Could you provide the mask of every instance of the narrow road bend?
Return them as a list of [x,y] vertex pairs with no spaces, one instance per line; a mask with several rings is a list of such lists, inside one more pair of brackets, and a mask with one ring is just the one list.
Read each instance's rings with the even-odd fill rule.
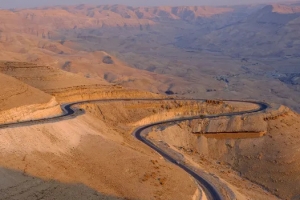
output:
[[[178,119],[173,119],[154,123],[143,126],[136,129],[132,134],[137,139],[145,144],[154,150],[167,160],[182,169],[194,178],[204,191],[206,195],[209,200],[222,200],[224,199],[218,190],[210,183],[198,174],[191,169],[184,163],[179,162],[163,150],[158,147],[141,134],[147,129],[155,126],[164,124],[169,123],[174,123],[193,119],[214,118],[224,116],[233,116],[237,115],[253,113],[262,111],[268,108],[270,106],[263,102],[247,101],[243,101],[227,100],[223,102],[235,102],[250,103],[258,105],[260,108],[256,109],[245,111],[226,113],[215,115],[199,116],[185,117]],[[88,103],[106,102],[127,101],[173,101],[177,100],[196,101],[204,101],[204,99],[101,99],[97,100],[93,100],[74,102],[62,105],[60,106],[64,112],[62,115],[48,118],[28,121],[6,124],[0,125],[0,129],[11,127],[27,126],[35,124],[44,123],[50,123],[54,121],[58,121],[68,119],[72,116],[75,117],[81,114],[79,113],[76,114],[75,109],[72,108],[73,106]]]

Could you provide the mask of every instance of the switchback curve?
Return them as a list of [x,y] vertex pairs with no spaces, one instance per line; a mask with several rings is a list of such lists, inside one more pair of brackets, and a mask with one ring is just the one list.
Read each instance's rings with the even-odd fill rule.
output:
[[[249,101],[243,101],[227,100],[223,102],[239,102],[257,104],[260,108],[256,109],[245,111],[226,113],[215,115],[184,117],[185,118],[167,120],[150,124],[137,128],[132,134],[140,141],[147,145],[173,164],[179,167],[195,178],[195,179],[204,191],[209,200],[222,200],[223,198],[222,196],[214,186],[206,180],[183,163],[178,162],[171,156],[155,145],[145,137],[141,136],[144,130],[154,126],[161,125],[167,123],[173,123],[178,122],[195,119],[214,118],[224,116],[233,116],[237,115],[253,113],[262,111],[268,108],[269,106],[268,104],[263,102]],[[205,99],[100,99],[98,100],[94,100],[74,102],[62,105],[60,106],[64,112],[62,115],[42,119],[20,122],[0,125],[0,129],[11,127],[26,126],[41,123],[53,122],[54,119],[58,121],[62,120],[67,119],[71,116],[76,117],[81,113],[76,113],[72,106],[88,103],[106,102],[127,101],[172,101],[176,100],[185,101],[202,101]]]

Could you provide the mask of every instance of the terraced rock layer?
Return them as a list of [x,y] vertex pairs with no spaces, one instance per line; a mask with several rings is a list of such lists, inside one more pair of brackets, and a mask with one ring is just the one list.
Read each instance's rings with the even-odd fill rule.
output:
[[[192,159],[195,163],[214,166],[218,164],[215,171],[223,178],[227,178],[233,176],[228,169],[234,169],[238,175],[248,179],[264,188],[268,191],[282,199],[298,199],[300,190],[295,186],[300,184],[299,159],[296,159],[300,156],[298,151],[300,138],[299,134],[300,126],[299,114],[283,106],[281,106],[263,113],[253,114],[249,117],[245,116],[234,117],[234,120],[240,119],[240,122],[230,123],[230,119],[219,118],[207,123],[206,132],[201,134],[193,134],[194,130],[200,131],[199,127],[204,120],[194,120],[191,122],[183,122],[179,124],[168,127],[164,129],[160,128],[153,130],[149,136],[153,141],[163,141],[180,152]],[[248,118],[250,125],[241,126],[244,117]],[[259,132],[251,133],[250,130],[259,131],[265,130],[265,134],[258,134]],[[238,188],[240,183],[233,181],[232,184],[237,184]],[[214,134],[210,134],[209,130],[213,130]],[[214,131],[220,131],[220,134]],[[230,131],[238,131],[233,133]]]
[[118,86],[97,85],[93,85],[85,86],[87,85],[84,85],[80,86],[76,86],[67,88],[50,90],[46,90],[46,92],[54,96],[61,102],[68,102],[85,101],[89,100],[108,99],[137,99],[166,98],[161,95],[156,94],[144,91],[137,90],[131,89],[126,89],[122,87]]
[[58,115],[62,113],[60,106],[54,97],[39,90],[23,83],[13,78],[0,73],[0,84],[2,88],[0,92],[0,123],[2,124],[16,122],[20,121],[31,120],[53,116]]

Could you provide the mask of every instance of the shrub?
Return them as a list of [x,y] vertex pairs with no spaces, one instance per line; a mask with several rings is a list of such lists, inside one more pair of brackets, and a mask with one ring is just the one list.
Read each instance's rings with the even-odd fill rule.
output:
[[174,92],[170,90],[167,90],[165,93],[165,94],[170,95],[174,95]]
[[109,64],[113,64],[114,62],[111,57],[112,56],[104,56],[102,61],[104,62],[102,63]]

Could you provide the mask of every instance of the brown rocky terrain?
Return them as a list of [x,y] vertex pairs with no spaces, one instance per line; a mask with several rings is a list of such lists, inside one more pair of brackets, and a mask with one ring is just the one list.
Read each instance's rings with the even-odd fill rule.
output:
[[[112,99],[116,101],[86,103],[76,107],[85,110],[80,116],[70,116],[66,118],[0,128],[0,172],[4,174],[0,186],[0,199],[100,199],[199,199],[201,191],[193,179],[183,171],[166,161],[154,151],[135,139],[131,134],[137,127],[156,122],[198,115],[201,119],[153,128],[149,136],[157,145],[171,151],[185,162],[205,171],[209,179],[232,190],[237,199],[299,199],[299,119],[300,102],[299,39],[299,27],[300,13],[299,4],[283,4],[222,7],[183,6],[179,7],[134,7],[118,5],[91,6],[87,5],[46,7],[32,9],[0,10],[0,86],[0,124],[51,117],[61,114],[60,104],[82,101]],[[165,99],[167,94],[172,98],[228,99],[259,100],[269,102],[272,106],[263,112],[206,119],[204,115],[213,115],[258,109],[258,105],[244,102],[175,100],[159,100],[117,101],[117,99]]]
[[[37,9],[29,9],[8,11],[4,10],[1,14],[3,23],[0,27],[6,31],[11,31],[21,33],[33,34],[39,37],[51,39],[56,37],[60,30],[109,27],[135,27],[140,29],[140,26],[145,27],[156,24],[155,19],[190,20],[196,21],[201,18],[205,18],[230,12],[232,8],[199,7],[196,6],[192,7],[185,6],[179,7],[142,7],[134,7],[119,5],[107,5],[99,6],[77,5],[79,6],[53,7],[49,7]],[[15,24],[19,24],[21,19],[23,23],[20,27]],[[5,18],[4,16],[9,16],[9,18]]]
[[[60,68],[64,70],[101,81],[120,84],[126,87],[151,91],[155,93],[163,93],[169,90],[179,95],[187,95],[193,97],[247,99],[273,99],[274,102],[286,105],[298,111],[299,80],[299,71],[297,67],[299,60],[297,53],[299,51],[297,22],[299,17],[298,6],[293,4],[275,4],[271,5],[237,6],[229,7],[134,7],[118,5],[94,6],[83,5],[75,6],[63,6],[18,10],[1,10],[0,14],[1,22],[0,47],[5,50],[0,52],[0,59],[26,61]],[[109,56],[113,62],[109,64],[103,62]]]
[[[296,24],[300,16],[300,7],[296,6],[278,5],[269,5],[248,16],[247,18],[229,26],[223,27],[208,34],[204,37],[192,41],[195,49],[199,49],[206,48],[211,51],[219,51],[228,55],[253,57],[264,57],[268,56],[273,57],[286,57],[284,56],[293,57],[300,57],[297,53],[299,49],[297,35],[298,37],[299,28]],[[187,44],[190,48],[192,45]],[[272,37],[268,36],[272,35]]]
[[[138,199],[173,199],[178,197],[177,191],[183,189],[179,198],[193,198],[199,192],[193,181],[182,171],[163,161],[152,151],[135,140],[130,135],[130,127],[124,132],[125,124],[118,128],[107,122],[99,120],[92,115],[86,115],[78,118],[60,122],[55,122],[21,127],[4,128],[0,129],[2,140],[1,150],[3,171],[5,175],[1,187],[1,191],[5,191],[1,198],[13,199],[18,198],[35,199],[39,197],[49,198],[50,193],[59,199],[72,198],[70,194],[77,188],[80,192],[76,198],[98,198],[117,199],[121,198]],[[53,97],[41,91],[52,92],[61,102],[87,100],[103,98],[150,98],[155,96],[154,94],[126,89],[119,86],[97,85],[92,80],[65,72],[55,68],[42,66],[27,63],[5,62],[1,64],[1,71],[16,78],[1,74],[1,84],[5,86],[2,96],[1,107],[5,113],[1,115],[4,120],[16,120],[14,121],[3,121],[2,123],[24,120],[35,119],[29,117],[36,114],[34,110],[40,114],[38,118],[54,116],[49,111],[38,105],[44,102],[55,101]],[[6,109],[17,109],[16,117],[10,117]],[[142,184],[142,193],[138,193],[132,188],[138,188]],[[132,184],[123,185],[129,179]],[[55,188],[65,184],[59,191]],[[111,159],[117,156],[124,159]],[[115,171],[115,173],[106,174],[108,171]],[[76,186],[78,182],[85,186]],[[32,85],[42,90],[28,86]],[[17,108],[24,105],[21,110]],[[136,118],[142,115],[136,114]],[[100,167],[102,170],[94,170]],[[56,104],[60,111],[60,107]]]
[[[28,181],[21,183],[14,192],[7,188],[7,184],[3,184],[2,189],[6,191],[6,196],[10,198],[33,198],[32,195],[39,196],[43,194],[46,198],[50,191],[57,191],[52,187],[56,187],[62,182],[68,185],[55,195],[59,198],[65,194],[69,199],[68,191],[73,189],[70,184],[80,183],[99,192],[92,194],[97,196],[107,196],[107,198],[152,199],[191,199],[196,197],[198,193],[193,181],[182,171],[167,163],[151,150],[134,139],[130,134],[135,127],[152,122],[185,116],[191,116],[201,114],[214,114],[252,109],[257,109],[257,105],[250,105],[233,103],[229,104],[211,104],[206,102],[186,101],[174,101],[156,102],[148,101],[104,103],[81,105],[87,111],[85,115],[65,121],[4,129],[0,129],[2,140],[1,152],[2,158],[1,166],[7,169],[12,169],[22,173],[17,180],[30,176],[35,177],[36,183]],[[91,195],[90,191],[81,189],[80,198]],[[143,193],[138,193],[131,188],[140,188],[141,184]],[[47,180],[59,181],[48,185]],[[5,176],[7,181],[13,181],[10,177]],[[123,184],[130,179],[131,184]],[[46,181],[37,181],[38,177]],[[111,170],[115,173],[106,173]],[[15,178],[12,183],[17,183]],[[179,190],[181,196],[177,195]],[[117,157],[121,159],[111,159]]]
[[[120,198],[139,199],[166,199],[187,198],[191,199],[197,189],[194,184],[193,180],[180,170],[166,163],[162,160],[153,152],[141,145],[137,141],[127,142],[123,142],[123,136],[95,118],[87,116],[66,122],[5,130],[1,130],[1,136],[4,145],[1,146],[1,155],[3,155],[1,163],[3,167],[16,170],[21,172],[25,175],[29,175],[47,180],[55,180],[60,182],[72,184],[77,183],[81,183],[97,191],[108,196],[116,196]],[[21,188],[16,192],[14,198],[27,197],[26,194],[34,193],[38,194],[42,193],[40,187],[48,187],[41,184],[31,187],[27,191]],[[85,190],[77,198],[84,198]],[[1,189],[7,190],[4,183]],[[70,197],[65,191],[61,194]],[[23,182],[24,188],[29,187]],[[179,189],[181,194],[176,193]],[[137,189],[143,192],[136,192]],[[58,195],[59,198],[63,197]]]
[[[158,128],[148,136],[157,141],[164,141],[192,159],[195,163],[199,164],[209,171],[218,174],[226,180],[230,181],[231,184],[238,186],[240,182],[228,177],[233,177],[231,169],[237,172],[243,177],[258,184],[282,199],[299,199],[299,187],[295,186],[299,184],[299,164],[298,157],[299,129],[300,123],[298,114],[286,108],[279,108],[255,115],[269,115],[269,118],[263,119],[259,117],[255,118],[252,115],[253,122],[240,126],[240,123],[236,122],[229,125],[223,118],[216,119],[220,125],[216,125],[214,121],[210,121],[206,129],[207,133],[195,134],[195,132],[199,132],[199,125],[203,126],[202,120],[194,120],[191,122],[184,122],[177,125],[171,126],[163,130]],[[252,124],[252,132],[266,131],[265,135],[257,135],[253,137],[251,134],[247,137],[248,131]],[[216,162],[219,163],[215,171],[208,168]],[[213,126],[213,133],[220,132],[225,134],[209,134]],[[263,199],[266,197],[255,197],[258,199]],[[228,127],[225,130],[222,126]],[[287,152],[293,152],[291,155]],[[208,164],[208,167],[203,166]],[[230,133],[235,132],[235,134]]]
[[0,123],[2,124],[14,122],[18,121],[29,120],[37,119],[46,117],[60,115],[62,112],[59,105],[54,97],[39,90],[23,83],[13,78],[0,73],[0,84],[2,87],[0,95]]
[[[158,113],[173,113],[174,111],[191,115],[198,106],[213,113],[218,113],[218,107],[213,110],[206,108],[205,102],[188,102],[184,101],[156,102],[149,101],[147,102],[124,102],[89,104],[82,106],[87,110],[87,114],[70,120],[47,124],[40,124],[26,127],[18,127],[0,130],[3,144],[1,148],[1,167],[12,169],[22,172],[24,176],[32,176],[48,180],[54,180],[68,184],[81,183],[98,191],[103,195],[134,199],[192,199],[198,192],[193,180],[182,171],[166,162],[154,152],[133,138],[129,133],[137,126],[131,124]],[[0,188],[7,191],[7,197],[26,198],[33,194],[41,195],[39,188],[44,188],[46,196],[51,189],[47,183],[34,184],[25,182],[18,186],[16,192],[10,191],[5,184]],[[89,195],[89,191],[82,191],[79,198]],[[60,192],[67,196],[67,188]],[[229,111],[229,107],[219,105]],[[136,192],[134,188],[138,188],[141,192]],[[130,183],[124,185],[130,179]],[[168,117],[173,118],[174,114]]]
[[91,85],[101,83],[100,81],[92,79],[88,79],[84,77],[63,71],[54,67],[48,66],[43,66],[35,64],[22,62],[0,62],[0,72],[15,78],[27,84],[44,91],[57,89],[75,86],[80,85]]
[[127,89],[115,84],[113,85],[98,77],[94,78],[85,77],[81,75],[78,75],[64,71],[54,67],[46,66],[41,66],[36,64],[20,62],[2,62],[0,65],[0,72],[4,73],[17,79],[25,83],[41,90],[55,97],[60,102],[71,102],[89,100],[98,99],[129,98],[158,98],[162,95],[155,94],[148,92],[135,89]]

